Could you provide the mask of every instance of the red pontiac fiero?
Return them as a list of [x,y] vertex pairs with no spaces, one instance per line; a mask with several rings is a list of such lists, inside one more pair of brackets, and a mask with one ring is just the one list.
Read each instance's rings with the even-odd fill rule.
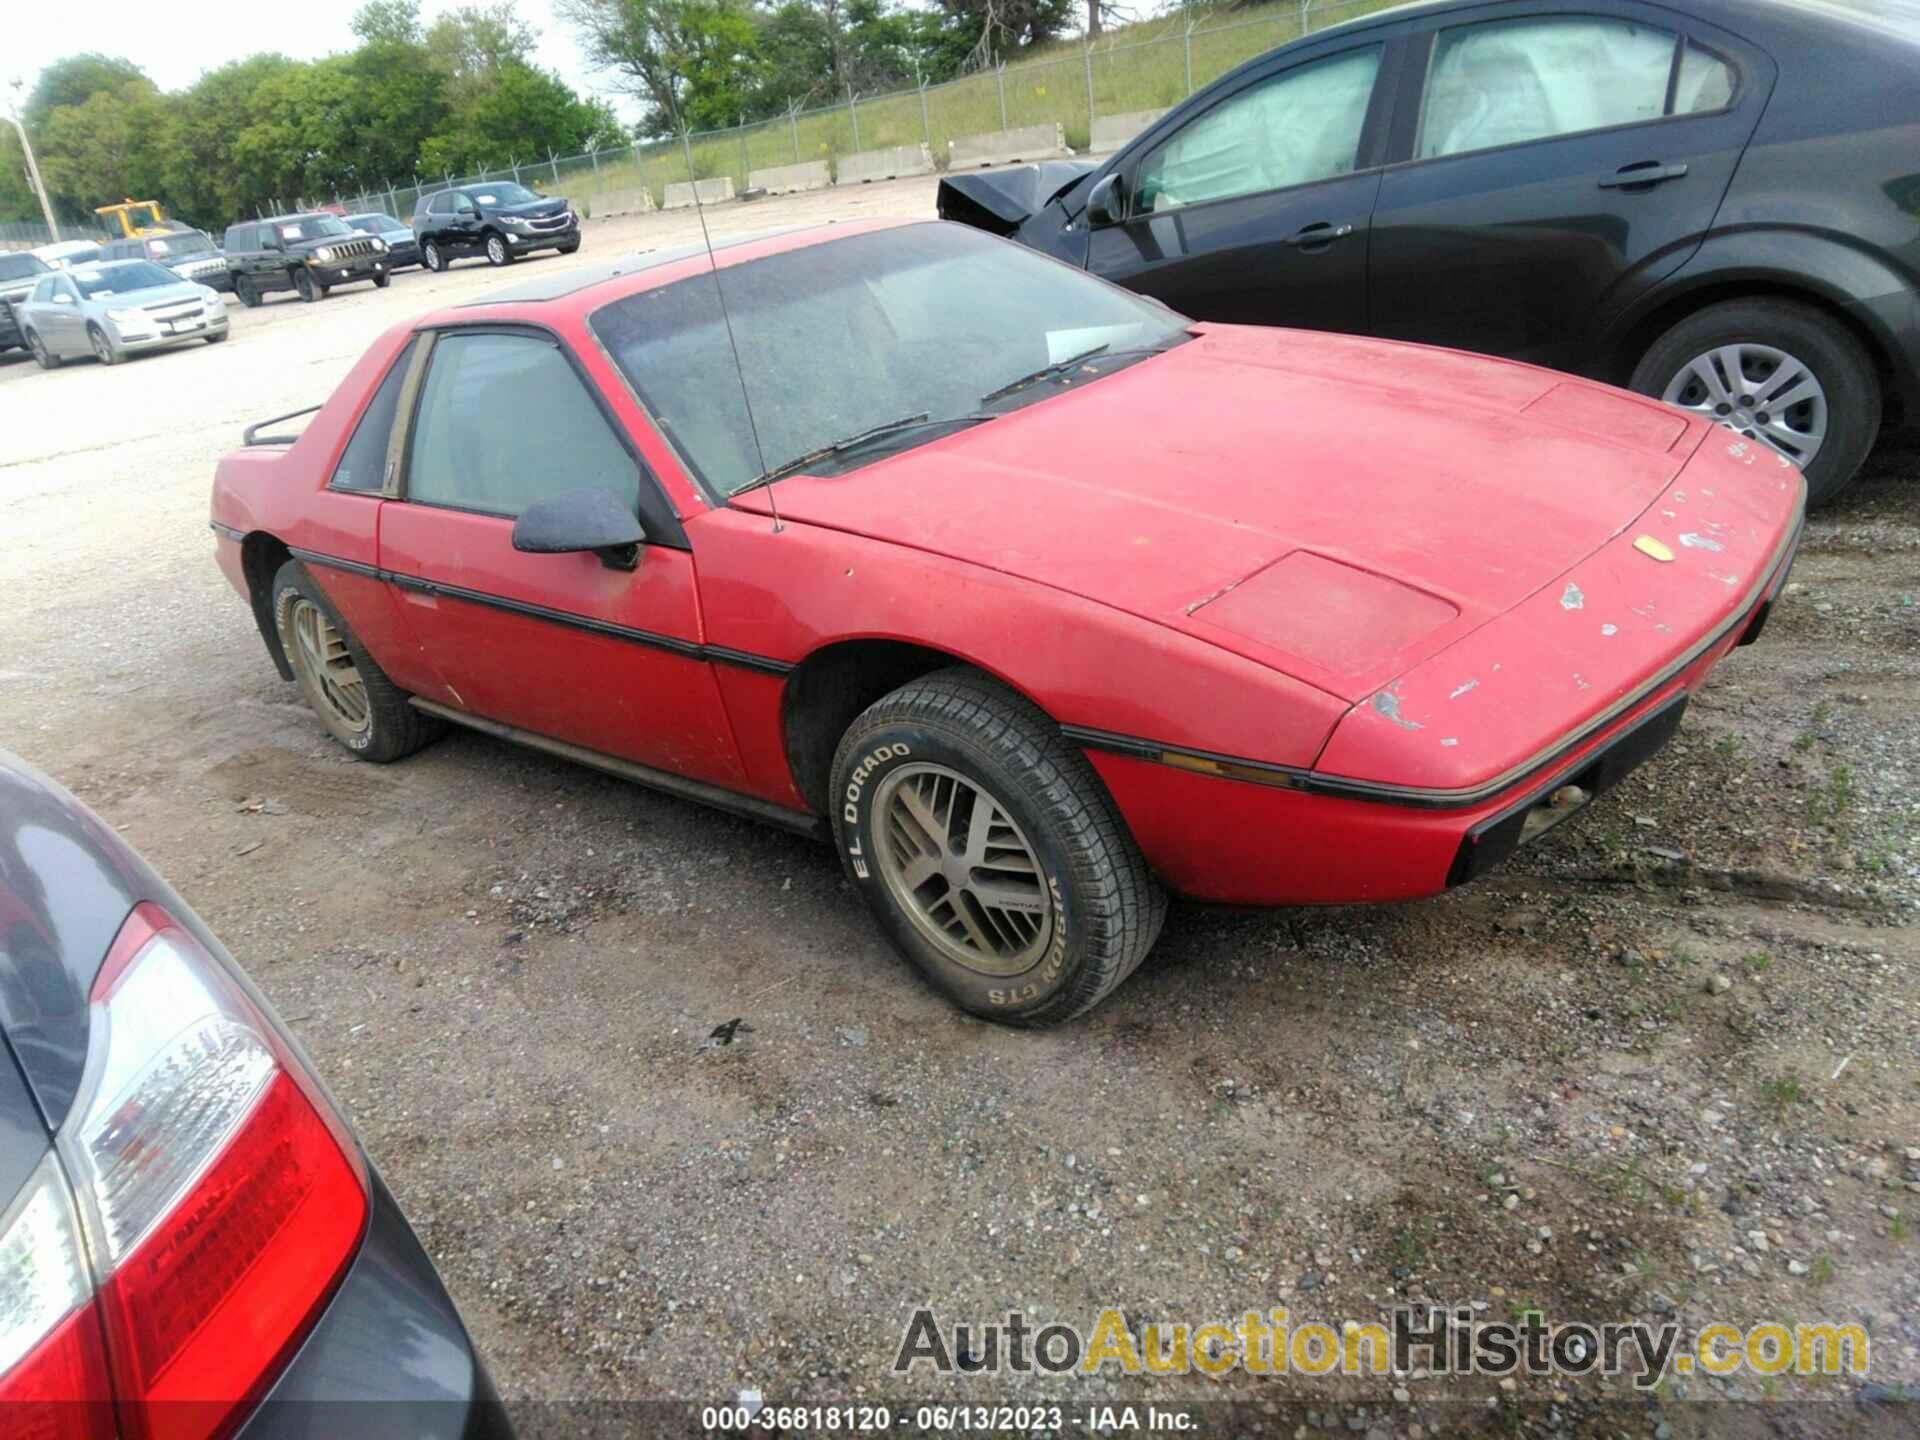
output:
[[1004,1022],[1039,1025],[1085,1012],[1121,982],[1155,942],[1168,894],[1257,906],[1409,899],[1471,879],[1608,787],[1672,736],[1689,695],[1732,647],[1756,637],[1789,566],[1804,510],[1801,475],[1769,450],[1646,398],[1527,366],[1389,342],[1191,322],[1153,303],[972,228],[914,223],[839,226],[570,270],[386,333],[296,438],[257,434],[219,466],[211,504],[220,565],[252,609],[273,660],[347,749],[369,760],[398,760],[454,721],[709,803],[832,838],[889,940],[961,1007]]

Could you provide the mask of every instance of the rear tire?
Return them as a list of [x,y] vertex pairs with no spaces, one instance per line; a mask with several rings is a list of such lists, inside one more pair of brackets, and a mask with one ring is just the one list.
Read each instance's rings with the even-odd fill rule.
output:
[[35,361],[41,369],[50,371],[59,368],[62,362],[60,357],[51,352],[37,332],[28,332],[27,339],[29,348]]
[[445,259],[437,243],[429,240],[423,246],[421,252],[421,261],[425,269],[434,273],[440,273],[445,267]]
[[892,945],[961,1008],[999,1023],[1029,1027],[1058,1024],[1092,1009],[1126,978],[1150,950],[1166,916],[1166,899],[1100,780],[1082,755],[1038,707],[975,671],[957,667],[928,675],[886,695],[855,719],[840,743],[832,768],[832,824],[844,865]]
[[411,707],[407,693],[395,686],[355,639],[300,561],[290,560],[281,566],[273,581],[272,607],[278,638],[305,697],[329,733],[357,758],[385,764],[411,754],[443,733],[444,723]]
[[261,303],[261,296],[249,278],[242,276],[236,276],[233,283],[234,294],[246,308],[257,308]]
[[[1631,388],[1680,405],[1800,464],[1806,478],[1810,506],[1828,503],[1854,477],[1873,445],[1881,423],[1883,399],[1880,381],[1871,357],[1850,330],[1815,307],[1795,301],[1758,298],[1712,304],[1677,323],[1655,341],[1634,369]],[[1811,377],[1813,386],[1805,398],[1786,408],[1767,409],[1769,399],[1802,391],[1801,376]],[[1805,448],[1815,425],[1821,437],[1808,460],[1793,451]]]

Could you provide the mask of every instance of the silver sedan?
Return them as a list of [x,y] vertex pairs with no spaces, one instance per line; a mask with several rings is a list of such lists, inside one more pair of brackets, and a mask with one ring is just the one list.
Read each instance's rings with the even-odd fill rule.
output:
[[147,260],[129,260],[82,265],[43,277],[24,301],[15,302],[16,319],[37,362],[44,369],[54,369],[66,359],[92,356],[109,366],[131,354],[192,340],[225,341],[229,322],[222,297],[206,286],[190,282]]

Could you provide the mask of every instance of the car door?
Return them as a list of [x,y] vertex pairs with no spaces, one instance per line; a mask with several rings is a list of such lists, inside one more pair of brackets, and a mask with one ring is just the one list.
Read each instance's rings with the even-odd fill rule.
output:
[[479,229],[479,209],[472,197],[464,192],[456,192],[452,198],[452,211],[449,221],[448,241],[452,246],[468,250],[478,243]]
[[43,340],[54,354],[72,356],[91,352],[85,334],[85,322],[82,316],[79,292],[69,276],[63,274],[54,279],[49,301],[36,320]]
[[1767,56],[1729,35],[1693,24],[1674,11],[1635,4],[1489,6],[1450,14],[1418,37],[1419,61],[1408,66],[1394,142],[1397,159],[1381,182],[1370,246],[1370,315],[1377,335],[1462,347],[1577,371],[1598,363],[1591,340],[1601,323],[1684,263],[1708,230],[1772,87],[1776,70]]
[[1089,233],[1088,266],[1094,273],[1156,298],[1194,318],[1339,330],[1365,329],[1368,226],[1380,177],[1391,86],[1382,82],[1390,47],[1377,41],[1288,58],[1278,68],[1254,73],[1117,170],[1124,220]]
[[[413,412],[397,500],[382,507],[380,558],[423,654],[467,713],[658,771],[737,788],[745,781],[710,663],[705,659],[693,560],[676,516],[563,344],[547,331],[473,325],[442,331],[435,339]],[[629,571],[593,553],[533,554],[513,548],[514,521],[530,503],[571,490],[609,488],[637,513],[649,536]]]

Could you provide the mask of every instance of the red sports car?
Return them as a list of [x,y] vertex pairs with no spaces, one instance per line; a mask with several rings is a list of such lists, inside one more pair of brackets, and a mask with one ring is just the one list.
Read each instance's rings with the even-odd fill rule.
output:
[[271,656],[345,747],[368,760],[398,760],[453,721],[833,840],[888,938],[957,1004],[993,1019],[1034,1026],[1083,1013],[1125,979],[1157,938],[1168,894],[1260,906],[1427,897],[1475,876],[1612,784],[1674,733],[1688,696],[1732,647],[1756,636],[1788,569],[1804,511],[1801,475],[1772,452],[1649,399],[1540,369],[1430,348],[1301,332],[1203,324],[981,231],[931,223],[844,225],[558,272],[530,286],[394,329],[377,342],[297,438],[258,435],[219,466],[211,506],[220,565],[251,606]]

